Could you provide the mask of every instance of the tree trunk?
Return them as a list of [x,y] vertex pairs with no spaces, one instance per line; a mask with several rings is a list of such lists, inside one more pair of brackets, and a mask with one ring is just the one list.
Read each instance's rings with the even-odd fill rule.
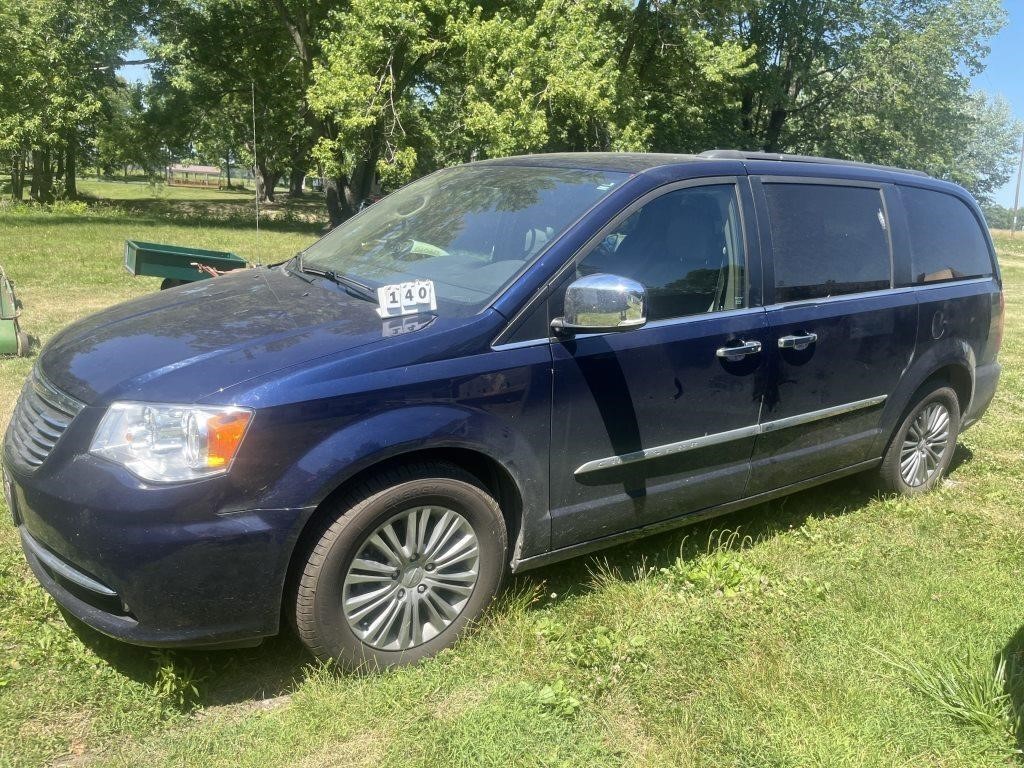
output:
[[77,199],[76,169],[77,137],[72,134],[68,139],[64,164],[64,199],[73,200]]
[[356,213],[363,203],[370,195],[376,164],[375,160],[371,162],[370,158],[364,158],[356,163],[349,186],[345,191],[345,196],[351,210]]
[[304,188],[305,172],[301,166],[291,168],[289,179],[289,197],[297,198],[303,196],[304,192]]
[[39,200],[40,188],[42,177],[42,170],[41,149],[33,148],[30,153],[30,157],[32,172],[32,177],[30,185],[29,194],[30,198],[37,201]]
[[345,175],[338,177],[328,177],[324,179],[324,191],[329,219],[329,226],[332,228],[354,215],[355,211],[350,204],[348,198],[349,182]]
[[231,171],[231,159],[230,152],[228,152],[225,157],[226,177],[226,189],[232,189]]
[[349,205],[353,212],[359,211],[363,203],[370,197],[376,177],[377,164],[383,142],[384,128],[379,123],[370,127],[364,135],[367,149],[363,157],[356,162],[346,194]]
[[25,163],[23,153],[19,150],[13,157],[12,163],[11,182],[12,199],[17,202],[23,201]]
[[628,33],[618,58],[618,68],[620,72],[624,72],[629,63],[634,49],[642,31],[642,26],[649,11],[650,0],[638,0],[631,16]]
[[255,178],[258,197],[261,202],[275,202],[275,188],[280,176],[280,172],[270,170],[262,163],[258,163],[255,168]]
[[39,203],[53,203],[52,165],[49,150],[44,148],[34,148],[31,153],[32,161],[32,171],[33,175],[30,196]]
[[753,116],[754,104],[754,94],[751,89],[745,88],[742,94],[740,112],[741,118],[741,130],[746,144],[743,148],[750,148],[754,147],[754,120]]
[[781,132],[789,112],[784,108],[780,107],[776,107],[771,112],[766,130],[763,148],[764,152],[779,152]]

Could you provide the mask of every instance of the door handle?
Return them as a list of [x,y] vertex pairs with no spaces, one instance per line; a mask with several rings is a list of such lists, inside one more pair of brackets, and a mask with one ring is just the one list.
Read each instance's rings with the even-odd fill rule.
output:
[[718,348],[716,352],[716,357],[732,362],[738,361],[749,355],[761,353],[762,347],[761,341],[741,341],[733,346],[727,346]]
[[793,349],[800,352],[816,342],[818,337],[814,332],[795,335],[791,335],[783,336],[778,339],[778,347],[781,349]]

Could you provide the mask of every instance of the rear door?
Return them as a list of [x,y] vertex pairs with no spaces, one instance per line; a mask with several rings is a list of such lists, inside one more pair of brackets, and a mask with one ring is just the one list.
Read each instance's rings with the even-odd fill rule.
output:
[[767,351],[771,368],[759,434],[754,447],[749,495],[782,487],[867,461],[879,429],[883,405],[914,357],[918,307],[910,289],[894,290],[893,239],[885,197],[895,194],[891,186],[859,181],[764,176],[753,180],[761,229],[772,258],[764,260],[768,326]]

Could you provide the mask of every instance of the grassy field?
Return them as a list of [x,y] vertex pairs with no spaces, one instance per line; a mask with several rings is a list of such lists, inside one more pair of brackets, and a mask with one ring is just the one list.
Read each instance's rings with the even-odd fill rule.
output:
[[[694,527],[516,578],[481,628],[457,647],[415,668],[367,676],[344,675],[316,667],[287,635],[250,650],[170,654],[123,646],[68,623],[31,577],[8,522],[0,527],[0,765],[428,766],[475,765],[989,766],[1014,764],[1024,740],[1018,721],[1024,698],[1024,238],[997,238],[1008,291],[1001,391],[983,422],[962,436],[952,476],[937,493],[911,501],[873,496],[863,478],[853,478]],[[25,301],[24,325],[44,340],[73,319],[156,288],[154,280],[132,279],[120,266],[122,240],[133,237],[254,253],[256,242],[244,201],[227,192],[126,198],[114,184],[82,184],[94,196],[123,198],[80,210],[26,213],[0,209],[0,257]],[[288,256],[313,238],[317,226],[283,212],[258,240],[263,261]],[[1,360],[0,425],[4,425],[31,360]]]

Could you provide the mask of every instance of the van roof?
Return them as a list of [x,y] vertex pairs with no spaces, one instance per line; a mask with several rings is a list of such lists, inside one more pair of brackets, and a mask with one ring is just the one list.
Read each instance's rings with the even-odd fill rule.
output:
[[925,177],[930,177],[927,173],[917,170],[900,168],[900,167],[833,158],[807,155],[746,151],[723,149],[703,151],[698,157],[705,158],[718,159],[762,160],[848,166],[912,174]]
[[521,155],[496,159],[479,161],[484,164],[503,165],[530,165],[551,167],[578,168],[636,173],[658,167],[704,160],[730,160],[775,161],[851,167],[909,174],[921,177],[932,178],[921,171],[841,159],[802,155],[745,151],[730,149],[715,149],[696,154],[606,152],[577,152]]

